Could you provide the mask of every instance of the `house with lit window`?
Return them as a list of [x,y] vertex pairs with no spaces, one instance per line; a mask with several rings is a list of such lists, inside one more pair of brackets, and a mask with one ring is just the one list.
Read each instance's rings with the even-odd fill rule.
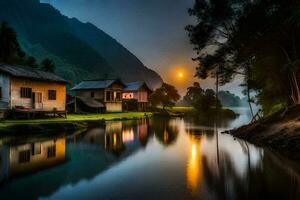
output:
[[67,81],[56,75],[55,74],[39,70],[34,68],[22,66],[4,64],[0,64],[0,111],[13,110],[24,112],[64,112],[65,114],[66,108],[66,89]]
[[148,99],[152,91],[149,87],[145,82],[134,82],[130,83],[127,83],[126,86],[123,91],[123,95],[122,97],[126,105],[126,101],[132,100],[136,100],[137,102],[138,109],[139,111],[143,111],[145,110],[147,106],[149,101]]
[[84,110],[88,109],[88,111],[115,112],[122,112],[122,93],[125,86],[120,80],[116,79],[110,80],[91,80],[83,81],[71,89],[75,92],[75,112],[81,109]]

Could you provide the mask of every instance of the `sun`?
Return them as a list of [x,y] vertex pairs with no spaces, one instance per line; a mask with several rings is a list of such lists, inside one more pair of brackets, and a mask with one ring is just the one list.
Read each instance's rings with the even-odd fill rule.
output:
[[179,72],[178,75],[179,78],[183,78],[184,74],[181,72]]

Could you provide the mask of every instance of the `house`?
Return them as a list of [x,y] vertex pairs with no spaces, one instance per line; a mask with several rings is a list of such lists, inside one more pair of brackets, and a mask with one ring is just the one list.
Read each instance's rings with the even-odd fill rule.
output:
[[91,80],[83,81],[71,89],[75,91],[76,101],[75,106],[81,105],[77,102],[81,102],[85,107],[89,107],[91,111],[92,110],[99,110],[103,109],[107,112],[122,112],[122,93],[125,86],[120,80],[116,79],[110,80]]
[[29,67],[13,65],[0,64],[0,111],[15,110],[31,112],[35,111],[42,112],[51,112],[49,111],[65,112],[66,108],[66,87],[67,81],[56,75],[52,73],[46,72],[36,69]]
[[136,100],[138,104],[138,108],[136,108],[140,111],[144,111],[146,108],[148,104],[148,99],[152,91],[145,82],[134,82],[130,83],[127,83],[125,89],[124,87],[123,95],[123,97],[122,95],[124,101],[128,100],[132,100],[132,99]]

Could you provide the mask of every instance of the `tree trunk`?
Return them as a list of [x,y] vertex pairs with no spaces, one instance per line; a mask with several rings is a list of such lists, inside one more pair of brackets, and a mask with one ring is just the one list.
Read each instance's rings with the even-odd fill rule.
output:
[[217,110],[218,108],[218,99],[219,85],[219,69],[216,74],[216,99],[215,106]]
[[299,104],[300,102],[300,93],[297,79],[296,75],[294,71],[292,71],[293,87],[294,85],[295,94],[294,92],[295,100],[295,104]]
[[250,90],[249,81],[247,81],[247,95],[249,108],[253,119],[254,115],[253,109],[251,103]]
[[254,114],[251,102],[250,89],[250,63],[247,64],[246,72],[245,76],[247,84],[247,95],[248,103],[252,118],[253,120]]

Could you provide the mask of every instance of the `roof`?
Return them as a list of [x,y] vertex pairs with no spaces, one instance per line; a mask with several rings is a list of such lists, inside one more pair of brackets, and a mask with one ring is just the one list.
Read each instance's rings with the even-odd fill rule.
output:
[[83,81],[71,89],[72,90],[80,90],[97,89],[104,89],[112,85],[113,83],[118,82],[123,85],[125,86],[122,82],[117,79],[113,79],[109,80],[109,79],[107,80],[89,80]]
[[89,107],[94,108],[100,108],[105,107],[102,103],[92,98],[90,98],[76,97],[79,99],[86,105]]
[[125,88],[124,91],[137,91],[142,87],[144,86],[147,90],[152,91],[145,82],[130,82],[132,83],[127,83]]
[[14,77],[29,79],[39,80],[43,81],[56,82],[67,83],[67,81],[60,77],[52,73],[47,72],[29,67],[22,66],[16,65],[0,64],[0,73],[4,73]]

